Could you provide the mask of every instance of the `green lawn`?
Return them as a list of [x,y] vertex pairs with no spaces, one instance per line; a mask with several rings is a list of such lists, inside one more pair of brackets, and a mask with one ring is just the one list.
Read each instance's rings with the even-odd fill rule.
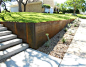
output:
[[77,13],[77,17],[81,18],[86,19],[86,15],[78,14]]
[[[9,13],[3,14],[5,13],[0,13],[0,21],[4,21],[17,22],[25,22],[26,23],[31,22],[36,23],[50,21],[55,21],[60,20],[73,19],[78,18],[74,16],[73,16],[70,14],[54,14],[40,13],[26,12],[11,12],[13,13]],[[3,17],[4,15],[4,19]]]

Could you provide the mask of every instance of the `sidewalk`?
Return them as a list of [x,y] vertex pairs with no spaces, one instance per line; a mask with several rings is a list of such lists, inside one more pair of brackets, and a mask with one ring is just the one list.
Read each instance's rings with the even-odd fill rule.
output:
[[80,19],[81,21],[80,27],[78,29],[75,35],[73,40],[68,49],[67,52],[64,57],[62,61],[61,62],[60,66],[58,67],[86,67],[86,19]]

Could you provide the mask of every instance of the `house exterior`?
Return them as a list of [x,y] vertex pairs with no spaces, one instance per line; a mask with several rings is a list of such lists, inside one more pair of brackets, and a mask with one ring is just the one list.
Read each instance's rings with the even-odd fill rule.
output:
[[[54,0],[29,0],[32,2],[29,2],[26,6],[26,12],[41,12],[39,13],[44,12],[43,8],[42,7],[43,4],[48,4],[52,7],[54,8]],[[17,4],[13,5],[15,4],[11,4],[9,7],[11,12],[18,12],[18,2]],[[24,10],[24,6],[22,4],[22,12]],[[25,2],[27,1],[25,0],[24,0]],[[11,1],[10,3],[12,3]],[[34,1],[36,2],[33,2]],[[14,3],[14,2],[13,1],[13,3]],[[46,10],[47,10],[47,9],[46,8]]]
[[52,7],[54,8],[54,0],[43,0],[43,2],[42,0],[43,4],[48,4]]

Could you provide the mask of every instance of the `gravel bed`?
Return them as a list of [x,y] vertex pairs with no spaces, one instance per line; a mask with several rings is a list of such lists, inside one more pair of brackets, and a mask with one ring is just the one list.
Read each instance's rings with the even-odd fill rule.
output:
[[[64,55],[66,52],[68,48],[71,43],[71,41],[72,41],[77,30],[79,26],[80,22],[80,21],[76,19],[74,23],[73,22],[69,24],[71,24],[71,27],[68,27],[68,25],[57,34],[52,38],[50,40],[49,46],[46,47],[45,44],[41,47],[36,50],[43,52],[47,54],[58,58],[63,59]],[[64,38],[66,42],[64,44],[62,40],[62,39]],[[67,28],[67,29],[66,33],[65,30],[64,32],[65,28]],[[77,21],[78,21],[78,22],[77,23]],[[77,26],[76,27],[76,25],[77,25]]]

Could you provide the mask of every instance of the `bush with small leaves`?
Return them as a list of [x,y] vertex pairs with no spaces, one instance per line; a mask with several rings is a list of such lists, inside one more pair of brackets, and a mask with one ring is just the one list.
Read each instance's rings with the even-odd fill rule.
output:
[[66,43],[66,39],[62,38],[62,42],[65,43]]
[[68,26],[67,24],[68,28],[70,28],[72,24],[68,24]]
[[75,24],[74,27],[77,27],[77,24]]
[[68,29],[66,28],[64,30],[66,33]]

